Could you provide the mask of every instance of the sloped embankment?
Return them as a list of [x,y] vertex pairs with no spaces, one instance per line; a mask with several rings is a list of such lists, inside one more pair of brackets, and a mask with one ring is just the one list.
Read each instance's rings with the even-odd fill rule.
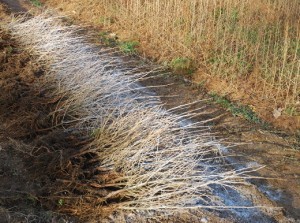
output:
[[60,0],[42,0],[46,5],[59,10],[79,21],[95,26],[99,30],[108,30],[117,33],[122,41],[136,41],[140,43],[138,48],[141,55],[146,55],[162,63],[170,65],[178,74],[184,74],[197,85],[204,86],[207,91],[219,94],[239,104],[247,105],[262,119],[280,129],[294,133],[300,129],[300,100],[299,39],[300,4],[299,0],[249,1],[226,0],[215,2],[208,0],[183,1],[179,0],[159,1],[129,0],[97,0],[92,2],[77,0],[68,1]]
[[1,28],[0,33],[0,87],[1,91],[0,98],[0,202],[0,222],[42,222],[59,221],[62,217],[50,211],[46,211],[42,201],[42,197],[48,197],[49,195],[45,186],[49,183],[56,166],[50,165],[57,159],[63,157],[68,148],[72,148],[74,144],[67,138],[71,136],[59,128],[53,127],[53,119],[51,112],[55,110],[60,98],[53,98],[50,93],[53,89],[49,86],[44,85],[45,66],[33,56],[25,50],[5,31]]
[[[29,87],[35,91],[28,93],[28,97],[34,96],[38,98],[30,98],[21,108],[27,108],[20,122],[25,128],[26,135],[22,139],[22,143],[11,140],[5,150],[14,149],[23,153],[29,164],[24,170],[30,170],[29,178],[23,180],[34,184],[26,195],[31,195],[32,200],[50,209],[78,216],[84,219],[102,217],[114,210],[132,211],[143,210],[180,210],[188,208],[223,208],[223,204],[214,191],[216,187],[226,188],[243,183],[243,170],[236,171],[223,167],[223,161],[220,157],[219,146],[202,123],[185,122],[189,114],[175,115],[163,108],[159,99],[137,82],[154,71],[144,67],[132,67],[111,49],[97,50],[74,32],[74,28],[62,25],[60,19],[52,16],[41,15],[30,18],[22,18],[11,23],[9,27],[16,38],[29,50],[39,58],[34,59],[47,66],[47,72],[39,74],[38,83]],[[32,117],[24,124],[25,116]]]
[[[218,145],[206,131],[207,129],[200,124],[193,123],[185,125],[182,120],[186,114],[181,116],[171,114],[162,108],[158,99],[147,94],[143,88],[136,81],[147,74],[136,68],[130,69],[109,50],[98,55],[93,48],[80,37],[74,34],[71,27],[60,26],[58,19],[41,15],[28,20],[15,22],[10,25],[12,32],[26,46],[31,48],[41,59],[49,64],[50,71],[45,77],[45,84],[54,88],[56,95],[63,95],[66,99],[59,103],[53,113],[55,124],[64,126],[66,132],[79,132],[89,134],[94,140],[71,159],[71,164],[80,167],[76,172],[73,167],[70,173],[68,168],[64,166],[64,172],[72,176],[71,180],[64,177],[58,181],[52,183],[53,190],[63,187],[54,184],[62,181],[66,189],[56,194],[56,203],[63,202],[59,210],[83,216],[89,215],[91,209],[101,205],[99,209],[103,211],[103,207],[123,209],[175,209],[196,206],[216,206],[220,205],[211,191],[210,184],[218,184],[224,186],[239,181],[237,175],[234,171],[216,171],[215,165],[220,165],[218,157]],[[84,163],[82,156],[89,160],[89,164]],[[78,194],[83,195],[77,200]]]

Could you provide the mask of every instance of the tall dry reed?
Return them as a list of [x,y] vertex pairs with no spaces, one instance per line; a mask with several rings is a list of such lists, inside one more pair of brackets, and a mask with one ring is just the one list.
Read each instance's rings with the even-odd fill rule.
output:
[[296,0],[242,0],[193,0],[189,1],[173,0],[109,0],[83,1],[75,0],[66,2],[61,0],[46,0],[64,8],[71,13],[91,23],[99,25],[125,35],[129,38],[140,42],[141,50],[162,62],[174,63],[188,61],[188,64],[182,66],[194,66],[200,69],[200,72],[206,72],[213,77],[216,76],[225,80],[237,88],[244,88],[240,85],[246,80],[251,81],[253,90],[261,92],[258,99],[271,101],[273,105],[280,105],[289,108],[296,108],[300,100],[300,2]]

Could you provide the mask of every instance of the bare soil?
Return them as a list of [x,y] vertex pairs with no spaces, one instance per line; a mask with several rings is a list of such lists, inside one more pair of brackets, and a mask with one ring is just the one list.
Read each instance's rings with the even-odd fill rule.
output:
[[6,0],[2,0],[3,3],[11,10],[16,13],[26,12],[28,9],[28,2],[23,0],[17,1]]
[[[20,47],[5,30],[0,30],[0,38],[0,153],[0,222],[63,222],[67,221],[74,222],[79,221],[64,214],[79,216],[81,212],[77,210],[68,208],[75,206],[67,204],[79,202],[79,197],[88,190],[96,190],[86,181],[79,181],[85,185],[85,189],[79,185],[69,181],[83,173],[76,170],[86,168],[84,178],[91,177],[92,165],[85,165],[93,159],[93,154],[77,157],[76,153],[85,146],[86,139],[77,133],[65,134],[61,128],[53,128],[53,120],[60,117],[52,114],[61,98],[52,98],[50,86],[43,86],[42,81],[46,68],[43,64],[37,63],[35,58]],[[273,212],[262,211],[267,217],[265,222],[300,222],[300,143],[299,136],[289,133],[251,123],[239,117],[234,116],[210,101],[205,90],[180,76],[165,74],[161,74],[147,80],[143,83],[148,86],[159,85],[164,85],[164,87],[154,89],[168,108],[200,100],[202,101],[190,107],[191,110],[196,108],[205,106],[205,112],[194,119],[197,120],[210,120],[207,124],[222,138],[226,138],[223,144],[236,143],[240,145],[224,150],[224,155],[232,155],[226,161],[237,168],[248,166],[256,163],[267,166],[263,169],[259,170],[256,174],[267,179],[254,179],[250,180],[255,186],[251,188],[244,188],[243,192],[257,205],[275,206],[283,207],[283,211]],[[192,212],[179,216],[157,217],[157,222],[201,222],[244,222],[246,212],[219,212],[215,213],[205,212]],[[112,219],[111,222],[132,222],[148,221],[140,218],[138,213],[132,213],[132,219],[123,217]],[[25,8],[24,3],[18,5],[18,1],[4,1],[13,10],[19,11]],[[7,17],[8,10],[1,5],[1,18]],[[226,199],[234,196],[228,192],[224,191]],[[97,31],[100,27],[92,27],[91,30]],[[251,222],[262,222],[254,218]],[[240,219],[236,218],[235,214],[240,215]],[[62,196],[66,198],[61,201]]]
[[42,138],[48,132],[42,130],[48,128],[50,123],[49,116],[50,107],[53,105],[42,91],[37,87],[37,83],[44,73],[44,67],[37,63],[26,51],[22,50],[16,42],[12,40],[8,33],[1,29],[0,32],[0,87],[1,91],[0,100],[0,173],[1,177],[0,186],[0,222],[22,222],[26,220],[31,221],[48,221],[49,219],[58,220],[54,213],[48,212],[43,208],[37,197],[41,188],[41,182],[37,181],[32,173],[38,173],[40,170],[29,170],[33,164],[29,158],[35,154],[35,149],[43,149],[39,147],[30,147],[29,144],[34,141]]

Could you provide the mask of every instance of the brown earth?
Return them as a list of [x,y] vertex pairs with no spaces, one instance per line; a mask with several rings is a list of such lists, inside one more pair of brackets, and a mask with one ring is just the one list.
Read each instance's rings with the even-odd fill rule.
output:
[[[37,88],[36,84],[44,72],[44,67],[34,62],[33,57],[19,47],[2,28],[0,31],[0,87],[1,91],[0,100],[0,172],[1,179],[0,184],[0,222],[22,222],[26,220],[32,221],[53,219],[57,219],[54,214],[44,211],[38,199],[36,191],[40,188],[39,183],[32,176],[29,170],[30,163],[25,162],[25,157],[29,157],[34,148],[27,148],[26,143],[37,139],[39,134],[37,130],[47,128],[49,123],[48,114],[47,98]],[[4,15],[2,10],[1,15]]]
[[[58,98],[52,98],[49,94],[51,86],[42,86],[42,80],[46,69],[43,64],[36,62],[36,58],[31,55],[20,47],[11,37],[6,31],[0,28],[0,87],[1,91],[0,98],[0,207],[0,222],[62,222],[69,218],[51,211],[47,207],[47,202],[51,201],[48,186],[56,165],[52,166],[50,162],[56,163],[56,159],[65,154],[60,152],[63,147],[68,152],[69,139],[68,136],[58,129],[53,129],[52,118],[54,117],[49,113],[54,110],[57,103]],[[5,13],[8,10],[0,4],[0,14],[2,18],[7,17]],[[39,163],[42,159],[45,163]]]
[[[0,103],[0,193],[0,222],[20,222],[25,219],[33,219],[38,222],[57,221],[67,218],[65,216],[59,215],[50,210],[60,211],[59,200],[50,196],[49,188],[43,186],[53,184],[51,189],[57,185],[56,191],[66,184],[52,183],[62,175],[48,174],[57,171],[53,166],[42,164],[56,162],[62,157],[68,159],[74,152],[74,146],[79,143],[73,136],[63,134],[60,129],[52,129],[52,120],[51,112],[57,104],[57,100],[46,93],[49,89],[41,84],[45,67],[35,62],[35,58],[23,50],[19,46],[5,31],[1,30],[0,53],[0,86],[1,90]],[[259,188],[244,188],[244,193],[248,194],[256,205],[263,205],[283,207],[283,212],[267,213],[276,222],[294,222],[300,219],[300,141],[295,135],[272,129],[265,129],[261,126],[250,123],[225,111],[217,105],[211,103],[204,89],[186,80],[180,76],[161,74],[143,83],[150,86],[157,85],[167,85],[164,87],[155,89],[156,93],[160,95],[167,108],[189,103],[198,100],[207,100],[194,105],[189,109],[206,106],[204,114],[199,115],[195,120],[203,120],[212,119],[209,123],[214,131],[219,133],[220,138],[226,138],[228,142],[245,143],[230,149],[230,155],[236,155],[227,160],[237,166],[255,163],[255,162],[267,167],[257,172],[258,175],[274,179],[262,179],[250,180]],[[189,219],[189,222],[199,222],[203,216],[210,222],[227,222],[227,220],[218,218],[217,214],[194,212],[181,217],[177,216],[177,221]],[[162,218],[157,217],[157,222],[176,222],[173,216]],[[3,19],[5,14],[3,8],[0,14]],[[290,221],[285,216],[295,219]],[[96,26],[91,30],[99,30]],[[40,162],[33,166],[33,162]],[[133,212],[133,216],[139,215]],[[36,156],[40,159],[32,158]],[[135,217],[136,222],[139,217]]]
[[2,0],[2,1],[8,8],[12,10],[16,13],[26,12],[28,9],[28,2],[23,0],[21,1],[16,1],[6,0]]

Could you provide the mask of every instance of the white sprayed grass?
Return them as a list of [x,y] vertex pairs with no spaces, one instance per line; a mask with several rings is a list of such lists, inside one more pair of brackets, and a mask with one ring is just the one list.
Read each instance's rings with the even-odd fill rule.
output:
[[[65,95],[68,99],[58,107],[55,112],[62,112],[65,117],[61,124],[67,129],[76,129],[94,134],[94,139],[87,151],[97,153],[101,164],[100,168],[108,169],[120,175],[105,182],[97,182],[101,185],[121,188],[103,198],[103,202],[113,198],[127,198],[115,205],[120,209],[139,209],[150,210],[192,208],[199,206],[216,207],[223,206],[213,194],[210,185],[217,185],[233,187],[236,183],[243,183],[243,171],[227,171],[223,168],[213,166],[220,166],[220,159],[219,143],[215,141],[204,125],[205,121],[197,123],[192,123],[183,120],[197,115],[197,110],[189,114],[176,115],[164,109],[161,104],[159,98],[152,95],[137,82],[148,74],[140,72],[138,68],[129,68],[122,59],[108,50],[97,50],[82,37],[74,32],[75,28],[62,25],[60,18],[43,14],[27,19],[22,18],[14,20],[9,26],[12,33],[21,43],[48,64],[50,71],[45,79],[50,86],[54,84],[58,95]],[[179,106],[176,110],[181,110],[183,106]]]

